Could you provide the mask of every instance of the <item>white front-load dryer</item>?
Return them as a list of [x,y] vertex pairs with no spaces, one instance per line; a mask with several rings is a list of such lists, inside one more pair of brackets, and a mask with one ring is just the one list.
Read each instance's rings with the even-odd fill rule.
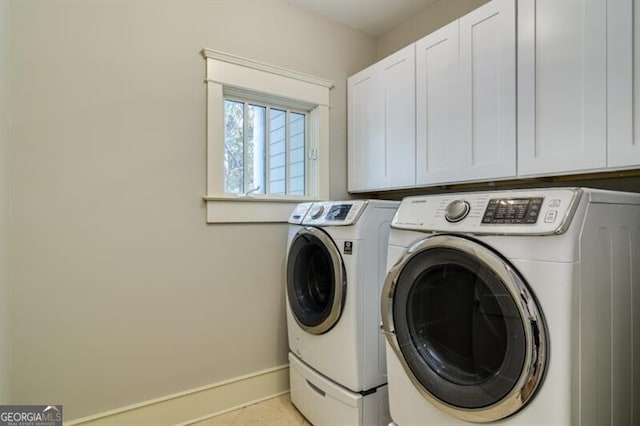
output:
[[290,353],[291,400],[313,424],[387,424],[389,420],[386,390],[386,370],[384,336],[379,329],[379,301],[386,270],[386,258],[390,223],[399,203],[391,201],[371,200],[352,200],[313,203],[299,223],[290,224],[286,269],[287,322]]
[[398,425],[456,425],[476,423],[519,425],[640,425],[640,284],[640,195],[582,188],[499,191],[406,197],[393,220],[389,243],[388,271],[381,299],[381,314],[387,341],[388,382],[391,416]]

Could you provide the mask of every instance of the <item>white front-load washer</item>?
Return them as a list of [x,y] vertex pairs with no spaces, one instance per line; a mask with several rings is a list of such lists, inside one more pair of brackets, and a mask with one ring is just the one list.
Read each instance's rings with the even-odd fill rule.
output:
[[290,353],[291,402],[314,424],[387,424],[389,420],[386,387],[386,370],[384,336],[379,329],[379,301],[386,270],[386,259],[390,223],[399,203],[391,201],[371,200],[315,202],[312,206],[302,206],[298,212],[307,210],[302,219],[290,221],[286,268],[287,323]]
[[582,188],[543,189],[482,192],[408,197],[403,200],[392,223],[389,242],[388,271],[381,300],[381,312],[386,338],[389,392],[391,416],[398,425],[455,425],[477,423],[520,425],[640,425],[640,267],[640,195]]

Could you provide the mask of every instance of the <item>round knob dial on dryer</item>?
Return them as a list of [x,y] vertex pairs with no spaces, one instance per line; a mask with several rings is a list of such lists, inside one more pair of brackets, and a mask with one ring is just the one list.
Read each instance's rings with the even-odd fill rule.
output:
[[453,223],[458,222],[462,220],[467,216],[470,211],[470,205],[467,201],[461,200],[454,200],[447,205],[445,212],[445,219],[449,222]]
[[318,206],[314,206],[311,211],[310,214],[312,219],[317,219],[321,216],[324,211],[324,206],[320,205]]

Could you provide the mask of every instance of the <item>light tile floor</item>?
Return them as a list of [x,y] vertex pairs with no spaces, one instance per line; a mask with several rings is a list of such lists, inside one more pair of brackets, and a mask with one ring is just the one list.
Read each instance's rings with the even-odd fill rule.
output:
[[255,404],[200,422],[192,424],[191,426],[242,426],[246,425],[265,426],[312,426],[297,410],[292,404],[288,392],[287,394]]

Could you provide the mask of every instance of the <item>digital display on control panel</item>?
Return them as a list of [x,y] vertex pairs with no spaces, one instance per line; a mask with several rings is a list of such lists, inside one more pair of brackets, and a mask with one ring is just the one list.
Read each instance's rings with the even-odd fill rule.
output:
[[333,205],[330,209],[326,216],[326,220],[345,220],[352,206],[351,204],[344,204],[340,205]]
[[535,224],[538,218],[543,200],[542,196],[534,198],[500,199],[490,199],[484,214],[482,221],[483,224]]

